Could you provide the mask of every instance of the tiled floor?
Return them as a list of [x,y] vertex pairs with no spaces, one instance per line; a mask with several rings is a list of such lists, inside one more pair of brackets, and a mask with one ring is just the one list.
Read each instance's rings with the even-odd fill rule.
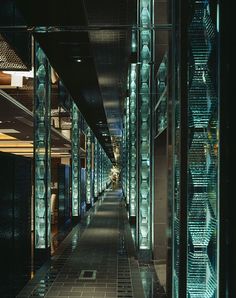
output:
[[[52,259],[39,270],[34,277],[19,294],[17,298],[34,297],[92,297],[96,298],[103,297],[107,298],[116,297],[120,297],[149,298],[156,297],[149,289],[145,289],[146,281],[140,279],[142,275],[146,278],[145,274],[141,274],[138,262],[135,257],[131,234],[128,223],[124,204],[120,190],[113,191],[108,189],[103,198],[96,203],[95,207],[91,209],[81,223],[75,227],[61,244]],[[81,280],[81,270],[95,270],[96,276],[94,280]],[[149,275],[147,279],[150,279],[148,283],[153,291],[152,274],[151,270],[143,270]]]

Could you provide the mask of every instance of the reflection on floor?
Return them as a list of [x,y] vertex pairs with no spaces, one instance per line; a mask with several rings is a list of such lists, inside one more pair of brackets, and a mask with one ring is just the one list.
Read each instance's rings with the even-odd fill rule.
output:
[[122,199],[122,194],[120,190],[108,190],[83,219],[80,224],[76,226],[60,245],[51,260],[47,263],[37,272],[35,276],[20,293],[17,297],[92,297],[96,298],[103,297],[127,297],[141,298],[164,297],[161,289],[156,277],[154,268],[150,263],[149,265],[143,264],[140,268],[135,255],[135,251],[129,226],[126,213],[125,205]]
[[58,226],[56,225],[52,225],[51,230],[52,239],[51,240],[51,255],[54,255],[55,252],[61,243],[72,229],[72,225],[71,220],[68,220],[64,225],[58,228]]

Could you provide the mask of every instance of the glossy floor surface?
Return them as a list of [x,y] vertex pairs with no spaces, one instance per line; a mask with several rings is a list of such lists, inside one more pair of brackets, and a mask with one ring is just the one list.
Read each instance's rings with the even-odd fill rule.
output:
[[103,297],[129,297],[140,298],[165,297],[157,279],[154,268],[151,264],[139,264],[136,257],[129,224],[127,218],[125,204],[122,199],[122,194],[120,190],[107,190],[103,196],[87,214],[83,219],[80,224],[75,227],[60,245],[53,257],[41,268],[37,272],[35,276],[24,288],[17,297],[92,297],[96,298]]

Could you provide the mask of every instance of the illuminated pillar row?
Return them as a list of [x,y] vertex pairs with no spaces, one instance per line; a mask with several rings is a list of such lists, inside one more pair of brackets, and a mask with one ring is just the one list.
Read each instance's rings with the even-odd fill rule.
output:
[[151,115],[150,117],[151,97],[152,62],[153,56],[152,49],[153,45],[152,30],[148,29],[152,24],[152,0],[139,0],[139,23],[140,27],[139,44],[139,53],[140,66],[139,89],[139,117],[138,121],[139,139],[138,153],[139,173],[139,223],[138,227],[139,245],[140,252],[145,250],[150,252],[151,248],[151,214],[150,210],[151,202],[151,147]]
[[129,214],[132,218],[136,216],[137,188],[137,93],[136,78],[137,80],[136,71],[136,64],[131,64],[130,68],[129,77],[129,181],[130,179],[129,188],[130,203]]
[[50,66],[44,53],[36,42],[35,47],[35,92],[34,96],[35,100],[34,107],[34,150],[35,172],[34,197],[35,197],[35,248],[40,249],[44,249],[50,247],[50,236],[51,226],[50,222],[51,216],[50,204],[51,190],[51,115],[51,108],[50,99],[51,93],[50,82]]
[[72,169],[72,216],[76,217],[80,215],[80,162],[80,113],[77,106],[73,101],[72,104],[72,130],[71,147]]
[[93,202],[92,193],[92,135],[90,127],[87,126],[86,131],[86,204],[90,206]]

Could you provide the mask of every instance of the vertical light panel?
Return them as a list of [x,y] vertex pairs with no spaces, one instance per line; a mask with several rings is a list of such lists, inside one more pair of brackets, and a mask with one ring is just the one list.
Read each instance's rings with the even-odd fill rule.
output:
[[150,109],[151,105],[151,101],[152,59],[153,54],[152,47],[152,31],[150,28],[152,24],[152,0],[139,0],[139,23],[140,27],[139,44],[140,75],[139,80],[139,117],[138,121],[139,139],[138,153],[139,173],[139,223],[138,227],[139,245],[140,252],[145,251],[150,252],[151,246],[151,172],[151,141],[151,113]]
[[188,172],[188,217],[187,221],[188,233],[187,287],[187,297],[199,297],[203,298],[218,297],[217,277],[218,273],[218,261],[217,257],[218,243],[218,171],[218,150],[219,136],[218,132],[219,122],[218,116],[217,71],[217,56],[216,7],[212,1],[202,0],[191,0],[191,18],[188,29],[189,51],[188,75],[189,79],[188,90],[188,125],[189,129]]
[[35,172],[34,194],[35,198],[35,248],[44,249],[50,247],[50,238],[51,226],[50,222],[51,218],[50,200],[51,194],[51,124],[50,85],[50,67],[47,59],[44,53],[37,43],[35,45],[35,92],[34,97],[35,101],[34,104],[34,150]]
[[95,136],[94,138],[94,197],[98,198],[98,142]]
[[127,170],[127,165],[126,158],[127,160],[126,151],[126,113],[124,113],[123,122],[124,123],[123,125],[124,127],[122,135],[122,186],[125,199],[127,196],[126,189],[127,185],[127,176],[126,178]]
[[[126,122],[126,156],[127,154],[126,159],[126,198],[127,204],[130,204],[130,119],[130,107],[129,103],[130,101],[128,96],[126,99],[126,118],[125,116]],[[129,82],[129,80],[127,81]],[[128,84],[129,87],[129,83]]]
[[100,143],[98,143],[98,192],[101,193],[102,191],[102,151]]
[[164,131],[167,126],[167,72],[168,66],[167,55],[165,55],[159,67],[157,75],[157,101],[155,107],[155,137],[156,137],[163,131]]
[[106,188],[106,155],[103,149],[102,151],[102,180],[103,190],[107,189]]
[[[173,204],[172,208],[173,216],[173,225],[172,227],[173,231],[172,233],[173,237],[172,241],[173,245],[172,261],[173,265],[173,271],[172,282],[173,286],[172,289],[173,297],[178,298],[179,296],[179,276],[180,256],[179,252],[180,242],[180,140],[180,106],[177,87],[178,85],[178,76],[174,79],[173,75],[173,80],[175,83],[173,90],[174,97],[173,104],[173,129],[172,134],[173,132]],[[177,66],[174,70],[174,74],[176,75]]]
[[80,215],[80,187],[79,183],[80,179],[80,130],[79,124],[80,124],[79,118],[80,114],[77,106],[73,101],[72,104],[72,130],[71,147],[72,169],[72,216],[76,217]]
[[86,133],[86,203],[87,205],[91,205],[92,203],[92,164],[92,136],[90,127],[87,126]]
[[137,78],[136,64],[131,64],[130,68],[129,77],[129,133],[129,151],[130,149],[129,158],[129,172],[130,178],[129,176],[130,182],[129,188],[130,202],[130,207],[129,211],[131,217],[136,217],[137,187],[137,88],[136,84]]

